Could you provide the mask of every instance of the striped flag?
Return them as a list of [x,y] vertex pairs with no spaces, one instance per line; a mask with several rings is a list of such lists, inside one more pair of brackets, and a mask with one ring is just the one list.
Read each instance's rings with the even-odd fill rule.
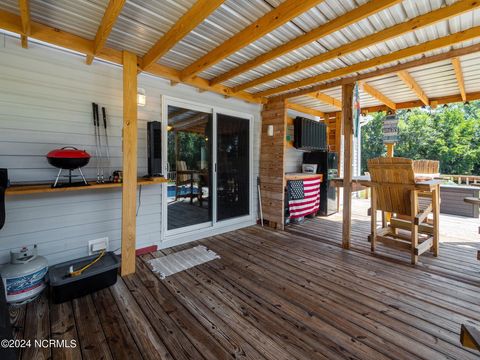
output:
[[316,213],[319,209],[320,201],[320,179],[318,178],[316,179],[311,179],[303,180],[303,185],[304,195],[302,199],[293,199],[289,200],[289,208],[290,218],[297,218]]

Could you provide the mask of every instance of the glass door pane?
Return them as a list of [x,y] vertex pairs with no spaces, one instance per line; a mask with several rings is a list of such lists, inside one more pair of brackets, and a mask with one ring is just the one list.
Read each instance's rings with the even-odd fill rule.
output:
[[211,146],[212,114],[168,105],[168,122],[167,130],[168,136],[167,155],[168,176],[170,180],[167,191],[167,229],[172,230],[205,223],[212,222],[211,179],[211,162],[212,151]]
[[250,138],[249,134],[250,120],[221,114],[217,114],[217,208],[217,221],[229,219],[249,214],[250,204]]

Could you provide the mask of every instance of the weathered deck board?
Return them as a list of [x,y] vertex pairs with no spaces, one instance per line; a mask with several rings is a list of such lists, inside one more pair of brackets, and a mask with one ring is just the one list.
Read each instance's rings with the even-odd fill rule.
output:
[[[416,266],[410,266],[408,254],[380,246],[377,254],[371,254],[367,236],[369,228],[365,202],[353,201],[352,250],[341,250],[341,215],[309,220],[305,224],[287,227],[287,231],[281,232],[256,226],[217,236],[190,244],[142,256],[137,262],[136,273],[118,281],[112,288],[60,305],[49,304],[45,296],[11,313],[18,337],[34,338],[75,339],[79,341],[78,349],[24,349],[22,359],[52,358],[61,359],[290,359],[479,359],[480,353],[461,347],[459,340],[461,323],[480,324],[480,298],[477,293],[480,282],[480,262],[475,258],[479,243],[472,242],[472,232],[478,225],[457,217],[444,217],[440,232],[444,235],[438,259],[425,253]],[[190,247],[200,243],[217,252],[221,258],[160,280],[147,266],[148,259]],[[446,241],[449,233],[454,234],[453,242]]]

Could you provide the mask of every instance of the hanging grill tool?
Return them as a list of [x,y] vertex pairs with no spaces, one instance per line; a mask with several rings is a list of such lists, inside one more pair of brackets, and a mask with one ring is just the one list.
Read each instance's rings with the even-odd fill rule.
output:
[[99,150],[100,173],[100,183],[104,183],[104,166],[103,168],[104,163],[103,148],[102,144],[101,125],[100,127],[99,109],[98,104],[95,104],[96,120],[97,132],[98,136]]
[[107,121],[106,108],[104,107],[102,107],[103,122],[104,126],[105,136],[106,154],[107,160],[107,165],[111,164],[110,163],[110,159],[109,144],[107,128]]
[[94,126],[95,140],[95,159],[97,175],[97,183],[100,183],[100,156],[98,138],[97,118],[96,105],[95,103],[92,103],[93,122]]
[[[106,111],[105,107],[102,107],[103,123],[104,135],[102,135],[102,126],[100,125],[99,108],[98,104],[92,103],[94,125],[95,135],[96,157],[97,177],[97,183],[104,183],[105,181],[104,169],[107,161],[109,162],[110,158],[107,127]],[[104,146],[102,142],[102,137],[105,136],[105,149],[103,149]]]

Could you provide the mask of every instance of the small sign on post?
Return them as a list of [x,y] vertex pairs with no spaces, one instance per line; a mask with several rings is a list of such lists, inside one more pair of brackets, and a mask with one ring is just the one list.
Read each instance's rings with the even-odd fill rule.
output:
[[383,143],[386,144],[393,144],[397,143],[399,139],[398,130],[398,119],[396,115],[397,114],[391,114],[386,116],[383,122]]

